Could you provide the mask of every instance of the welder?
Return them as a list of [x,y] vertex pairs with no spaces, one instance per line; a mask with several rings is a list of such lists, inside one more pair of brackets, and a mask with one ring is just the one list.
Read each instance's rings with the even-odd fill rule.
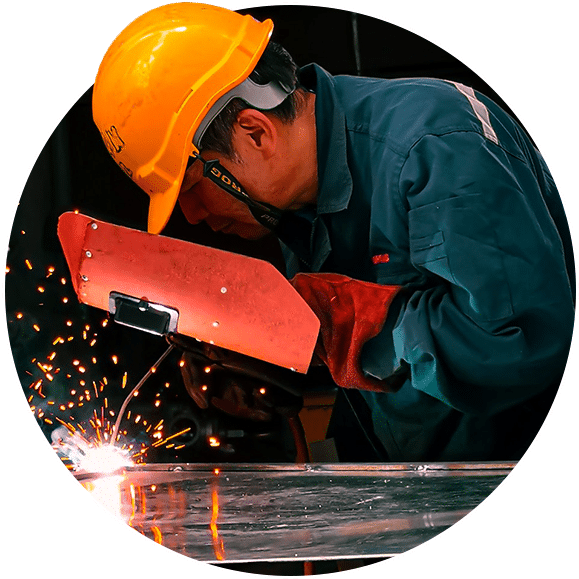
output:
[[[341,461],[474,461],[519,459],[538,432],[560,383],[570,346],[574,315],[574,274],[570,237],[559,195],[544,160],[522,128],[491,100],[461,83],[431,79],[376,79],[331,75],[315,63],[298,70],[288,52],[270,40],[274,24],[201,3],[167,5],[151,11],[131,23],[111,45],[99,69],[93,92],[93,117],[115,162],[150,196],[148,232],[161,234],[177,204],[190,223],[206,222],[213,230],[257,240],[273,231],[281,242],[289,280],[322,321],[313,364],[323,364],[339,389],[329,429]],[[201,406],[211,403],[192,369],[184,372],[189,391]]]

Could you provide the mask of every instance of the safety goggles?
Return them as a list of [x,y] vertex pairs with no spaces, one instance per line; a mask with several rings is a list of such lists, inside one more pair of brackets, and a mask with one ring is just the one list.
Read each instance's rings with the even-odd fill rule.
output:
[[282,216],[285,213],[272,205],[254,200],[249,196],[231,173],[220,164],[218,160],[204,160],[198,153],[194,153],[190,157],[187,168],[191,166],[196,160],[200,160],[203,165],[203,176],[209,179],[223,190],[236,199],[244,203],[249,209],[252,215],[256,221],[271,231],[275,231],[279,224]]

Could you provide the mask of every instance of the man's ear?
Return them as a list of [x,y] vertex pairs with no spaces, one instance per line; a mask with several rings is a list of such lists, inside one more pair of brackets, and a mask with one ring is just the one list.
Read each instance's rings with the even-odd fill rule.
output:
[[277,146],[278,132],[276,125],[265,113],[254,109],[244,109],[238,115],[234,129],[235,137],[237,141],[237,145],[243,145],[254,149],[267,157],[273,155]]

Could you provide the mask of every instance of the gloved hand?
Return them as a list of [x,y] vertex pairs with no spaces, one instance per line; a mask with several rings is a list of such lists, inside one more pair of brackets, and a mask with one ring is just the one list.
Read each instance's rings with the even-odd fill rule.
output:
[[408,367],[405,365],[389,378],[385,380],[379,380],[363,374],[360,364],[360,355],[364,344],[380,332],[385,322],[390,304],[402,286],[385,286],[357,280],[337,274],[316,274],[298,273],[290,282],[319,318],[321,324],[320,335],[314,353],[329,369],[333,379],[338,386],[384,392],[395,392],[401,387],[408,374]]
[[287,370],[235,352],[197,341],[186,336],[171,334],[166,339],[182,351],[181,372],[186,390],[199,408],[206,409],[212,406],[232,416],[259,421],[270,421],[276,413],[288,417],[296,416],[303,406],[298,383],[302,378]]

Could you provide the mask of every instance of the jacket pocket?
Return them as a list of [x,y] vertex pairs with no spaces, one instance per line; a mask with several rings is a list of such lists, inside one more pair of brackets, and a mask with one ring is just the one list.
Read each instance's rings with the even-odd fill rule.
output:
[[454,301],[463,313],[475,321],[488,321],[499,320],[512,315],[513,309],[507,274],[504,265],[504,255],[500,248],[492,221],[480,202],[480,195],[468,195],[461,197],[455,197],[410,210],[409,215],[409,231],[411,260],[415,266],[447,281]]

